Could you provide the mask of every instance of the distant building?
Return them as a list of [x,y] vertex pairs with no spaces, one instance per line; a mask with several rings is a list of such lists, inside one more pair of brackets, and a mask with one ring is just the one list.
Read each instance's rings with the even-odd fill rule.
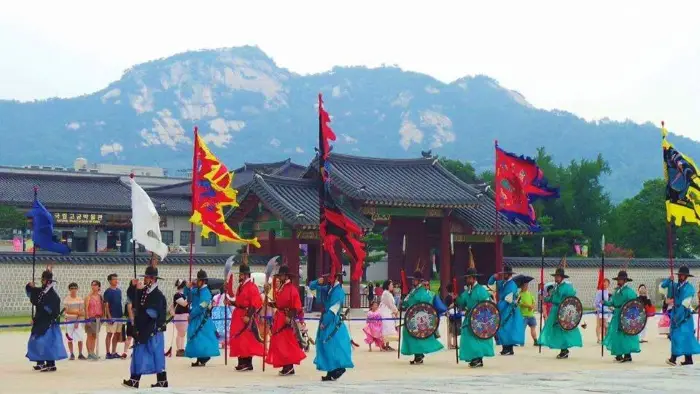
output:
[[77,158],[74,163],[74,170],[80,172],[85,172],[105,174],[130,175],[132,173],[137,176],[159,177],[163,177],[167,176],[167,171],[162,168],[157,167],[143,166],[119,165],[103,163],[98,163],[88,164],[87,160],[83,158]]

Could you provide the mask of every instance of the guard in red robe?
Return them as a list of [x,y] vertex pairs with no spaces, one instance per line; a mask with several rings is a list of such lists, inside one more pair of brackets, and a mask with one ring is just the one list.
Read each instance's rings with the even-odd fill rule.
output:
[[233,300],[235,307],[231,320],[230,329],[231,334],[230,339],[229,354],[233,357],[238,357],[238,365],[234,368],[240,372],[253,370],[252,358],[255,356],[263,357],[264,353],[263,342],[259,332],[257,322],[255,318],[258,310],[262,307],[262,301],[258,287],[251,278],[251,274],[250,267],[246,264],[242,264],[239,269],[239,285]]
[[296,317],[301,315],[302,305],[298,290],[290,278],[292,274],[287,266],[281,266],[276,276],[282,284],[275,298],[275,304],[276,310],[273,319],[270,342],[266,363],[271,364],[275,368],[282,368],[280,376],[290,376],[295,374],[294,365],[299,365],[307,356],[300,345],[301,335]]

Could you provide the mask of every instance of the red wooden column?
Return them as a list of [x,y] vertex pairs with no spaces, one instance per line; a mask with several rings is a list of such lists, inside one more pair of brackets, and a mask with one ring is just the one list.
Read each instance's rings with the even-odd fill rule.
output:
[[446,213],[441,220],[440,243],[440,255],[439,253],[440,261],[439,260],[440,268],[440,280],[442,288],[441,297],[444,298],[447,294],[447,286],[451,280],[451,263],[450,265],[452,251],[451,250],[450,238],[451,228],[450,218]]
[[[386,231],[388,239],[387,245],[388,261],[388,278],[396,281],[400,281],[400,273],[403,263],[402,245],[404,232],[397,220],[392,217],[389,223],[388,229]],[[412,274],[413,267],[406,269],[408,275]]]

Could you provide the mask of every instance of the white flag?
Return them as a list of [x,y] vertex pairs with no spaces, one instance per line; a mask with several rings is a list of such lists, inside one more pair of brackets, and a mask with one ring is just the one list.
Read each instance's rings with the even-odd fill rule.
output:
[[150,198],[144,190],[131,177],[132,223],[132,236],[134,241],[141,245],[147,250],[156,254],[163,260],[167,255],[168,251],[168,247],[163,243],[160,228],[160,218]]

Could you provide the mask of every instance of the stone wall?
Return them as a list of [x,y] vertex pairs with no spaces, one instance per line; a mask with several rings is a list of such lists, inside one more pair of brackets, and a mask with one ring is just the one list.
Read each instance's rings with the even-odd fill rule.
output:
[[[56,287],[61,299],[68,294],[68,284],[75,281],[79,286],[79,296],[87,296],[90,291],[90,283],[95,279],[101,282],[103,291],[108,288],[107,275],[115,272],[120,278],[120,287],[125,295],[128,284],[134,273],[133,265],[113,264],[64,264],[56,263],[53,268],[54,278],[58,282]],[[32,277],[32,264],[20,263],[0,263],[0,270],[0,316],[31,315],[31,306],[24,290],[26,285]],[[185,265],[177,265],[159,264],[159,274],[163,279],[159,281],[159,286],[165,293],[169,302],[172,298],[175,280],[179,278],[184,279],[189,278],[189,267]],[[199,269],[204,269],[211,278],[223,278],[223,265],[196,265],[193,269],[193,277]],[[37,264],[36,271],[37,285],[44,267]],[[264,271],[264,266],[252,266],[251,271],[260,272]],[[137,274],[142,274],[145,268],[142,264],[137,269]]]

